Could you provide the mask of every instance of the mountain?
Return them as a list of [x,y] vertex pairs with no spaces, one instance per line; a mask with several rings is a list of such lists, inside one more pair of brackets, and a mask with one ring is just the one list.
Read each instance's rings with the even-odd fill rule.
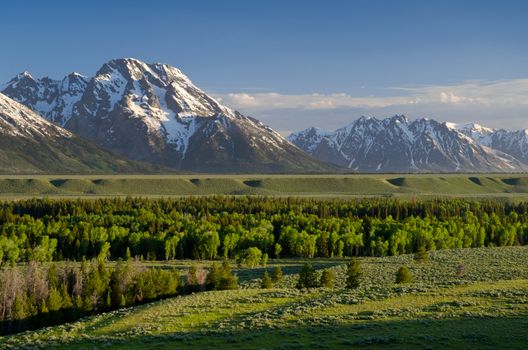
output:
[[73,73],[61,80],[53,80],[49,78],[35,79],[26,71],[18,75],[3,87],[2,93],[23,104],[47,119],[62,126],[66,124],[69,118],[72,114],[73,105],[79,101],[88,83],[88,79],[80,74]]
[[0,173],[7,174],[66,173],[110,173],[121,172],[125,173],[138,172],[149,172],[149,167],[120,159],[113,154],[94,145],[76,136],[70,132],[50,122],[23,105],[0,93]]
[[458,130],[481,144],[511,155],[523,162],[523,163],[528,164],[528,129],[516,130],[492,129],[483,127],[477,124],[465,124],[467,125],[456,126]]
[[49,120],[56,122],[72,132],[93,141],[103,147],[131,159],[152,162],[175,168],[197,171],[226,172],[285,172],[292,171],[305,172],[335,169],[310,157],[275,131],[256,120],[222,105],[194,85],[180,70],[165,64],[147,64],[134,59],[116,59],[104,64],[92,79],[74,73],[59,81],[47,78],[35,79],[27,72],[20,74],[1,88],[4,93],[37,112]]
[[[342,128],[329,132],[315,128],[310,128],[300,132],[291,134],[287,139],[319,160],[330,162],[361,172],[505,172],[522,171],[528,168],[525,164],[512,155],[479,142],[476,136],[457,129],[452,123],[442,123],[428,119],[419,119],[411,122],[404,115],[385,119],[369,118],[363,117]],[[488,131],[483,129],[483,133]]]

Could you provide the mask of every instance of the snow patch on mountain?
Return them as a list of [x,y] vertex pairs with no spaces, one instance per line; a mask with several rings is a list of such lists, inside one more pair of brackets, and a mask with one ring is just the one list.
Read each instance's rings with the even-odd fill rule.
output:
[[453,123],[440,123],[434,120],[423,118],[411,121],[404,116],[395,116],[390,118],[380,119],[362,117],[344,127],[331,132],[311,128],[290,135],[288,139],[299,147],[320,160],[332,162],[356,171],[389,172],[428,171],[517,171],[526,169],[526,165],[510,153],[493,146],[492,137],[498,131],[475,124],[459,126]]
[[80,99],[87,85],[87,78],[77,73],[73,73],[65,77],[61,80],[54,80],[46,77],[41,79],[36,79],[26,71],[13,78],[10,82],[2,86],[1,91],[8,96],[21,103],[27,106],[47,119],[64,126],[72,114],[73,107]]
[[[51,120],[63,125],[69,130],[95,142],[99,145],[135,160],[149,161],[178,168],[214,170],[218,169],[242,171],[249,169],[271,171],[293,169],[300,171],[329,167],[311,158],[269,127],[256,120],[222,105],[197,87],[178,69],[162,63],[148,64],[135,59],[116,59],[103,64],[92,78],[78,78],[84,84],[72,86],[45,78],[38,80],[27,77],[15,78],[5,86],[5,93]],[[65,90],[73,92],[66,96]]]
[[45,137],[70,137],[73,135],[66,130],[59,127],[39,116],[34,112],[28,108],[0,93],[0,133],[6,134],[12,136],[33,137],[37,135]]

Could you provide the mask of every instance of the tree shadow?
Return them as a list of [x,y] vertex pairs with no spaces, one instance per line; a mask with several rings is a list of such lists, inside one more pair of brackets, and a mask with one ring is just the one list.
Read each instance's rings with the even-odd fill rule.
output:
[[106,348],[127,349],[131,348],[168,349],[343,349],[359,348],[372,349],[463,349],[471,348],[486,349],[506,348],[511,349],[525,349],[527,340],[526,330],[528,325],[528,320],[522,316],[513,318],[473,318],[439,319],[353,321],[346,324],[334,321],[317,324],[287,324],[276,328],[272,325],[256,326],[235,330],[208,329],[195,332],[167,333],[156,335],[144,335],[121,337],[104,337],[100,339],[91,339],[87,342],[74,342],[66,344],[49,344],[53,348],[70,347],[82,348],[102,345]]

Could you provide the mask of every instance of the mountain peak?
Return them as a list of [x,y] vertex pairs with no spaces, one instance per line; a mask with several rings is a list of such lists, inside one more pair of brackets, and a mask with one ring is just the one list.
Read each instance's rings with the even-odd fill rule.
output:
[[30,71],[25,70],[24,71],[18,74],[17,74],[16,78],[19,80],[25,79],[29,79],[34,80],[33,76],[28,72]]
[[363,116],[359,117],[356,121],[362,122],[367,121],[369,121],[375,119],[374,117],[367,116],[361,115]]
[[[384,119],[370,119],[370,123],[364,123],[367,119],[363,117],[348,126],[338,129],[334,132],[326,134],[324,138],[310,137],[310,135],[297,133],[290,135],[289,140],[319,160],[331,162],[357,171],[370,172],[403,172],[466,171],[470,172],[481,171],[517,171],[526,169],[528,163],[522,163],[516,153],[503,151],[513,148],[504,140],[502,148],[489,146],[491,141],[487,145],[473,135],[459,131],[453,123],[440,123],[433,119],[420,118],[411,122],[402,114]],[[506,138],[510,141],[516,139],[513,135]],[[479,130],[492,130],[480,126]],[[525,152],[528,159],[528,144]]]
[[72,79],[70,80],[79,79],[87,79],[87,77],[77,72],[71,72],[71,73],[67,75],[64,79]]
[[29,72],[30,71],[24,70],[23,72],[18,75],[21,76],[26,77],[33,78]]
[[147,76],[164,84],[169,84],[176,82],[192,85],[191,80],[179,69],[168,64],[160,63],[146,63],[140,60],[133,58],[117,58],[111,60],[104,64],[96,74],[96,76],[109,75],[116,72],[124,76],[126,79],[131,78],[135,80],[138,80],[145,76]]
[[444,122],[443,124],[449,129],[458,131],[459,130],[458,128],[458,124],[450,122]]
[[488,133],[492,132],[495,130],[494,129],[482,126],[483,125],[478,124],[473,122],[474,123],[469,123],[460,125],[459,128],[461,130],[470,130],[475,132]]
[[117,58],[104,63],[93,77],[87,79],[79,74],[72,74],[60,81],[40,81],[35,85],[23,89],[12,85],[3,91],[49,119],[84,137],[108,149],[132,159],[152,162],[171,167],[192,170],[223,171],[245,171],[249,169],[268,171],[295,169],[302,172],[328,167],[311,158],[270,128],[258,121],[224,106],[196,86],[178,69],[167,64],[157,63],[146,63],[133,58]]
[[391,121],[398,123],[409,123],[409,121],[407,117],[405,115],[401,114],[402,115],[396,115],[390,118]]
[[21,82],[33,84],[35,83],[35,80],[31,74],[26,70],[18,74],[8,82],[0,86],[0,92],[4,90],[10,86],[18,86]]
[[88,82],[88,78],[76,72],[73,72],[63,78],[61,82],[63,91],[64,90],[69,90],[73,88],[74,89],[78,92],[82,92],[86,86]]

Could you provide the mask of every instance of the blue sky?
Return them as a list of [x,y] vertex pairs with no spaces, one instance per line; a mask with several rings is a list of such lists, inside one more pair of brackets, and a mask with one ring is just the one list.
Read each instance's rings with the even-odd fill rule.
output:
[[311,125],[334,128],[365,114],[379,117],[402,113],[415,117],[425,116],[458,122],[474,121],[493,126],[527,127],[528,85],[528,38],[528,1],[384,1],[378,0],[358,1],[273,1],[133,1],[23,1],[7,0],[2,2],[0,20],[3,48],[0,57],[0,82],[5,82],[20,71],[28,70],[35,76],[48,76],[59,78],[74,70],[90,76],[107,60],[118,57],[133,57],[149,62],[165,62],[182,69],[196,84],[228,104],[263,120],[283,133]]

